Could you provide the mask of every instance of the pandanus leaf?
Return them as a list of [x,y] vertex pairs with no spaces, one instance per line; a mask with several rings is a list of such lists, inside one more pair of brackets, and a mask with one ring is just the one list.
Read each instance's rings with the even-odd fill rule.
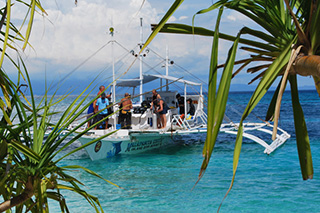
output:
[[0,67],[2,67],[3,62],[6,50],[6,49],[8,42],[10,26],[11,16],[11,0],[7,0],[6,5],[6,14],[4,14],[6,17],[6,27],[4,39],[3,44],[2,52],[0,60]]
[[28,43],[31,32],[32,27],[33,23],[34,15],[35,14],[36,0],[31,0],[31,6],[30,11],[31,9],[29,24],[28,22],[28,26],[27,28],[25,41],[23,46],[23,50],[25,49]]
[[[191,35],[212,36],[214,36],[214,31],[206,29],[207,28],[198,27],[182,24],[173,23],[169,23],[164,25],[159,32],[162,33],[184,34]],[[276,51],[279,49],[275,47],[270,45],[263,42],[254,41],[254,40],[240,38],[239,43],[249,45],[266,50],[272,51]],[[229,35],[219,32],[219,38],[230,41],[235,41],[237,37]],[[157,27],[159,25],[153,25],[153,28]]]
[[[212,94],[210,90],[208,96],[212,95],[215,99],[213,101],[213,105],[209,108],[208,106],[208,125],[207,138],[204,147],[203,153],[205,158],[202,164],[199,176],[201,179],[207,167],[212,154],[215,143],[225,112],[229,91],[232,77],[232,73],[235,61],[235,57],[237,52],[237,48],[241,32],[240,32],[237,37],[233,45],[230,49],[228,55],[227,61],[221,77],[217,93],[216,95]],[[213,49],[218,49],[218,40],[214,40],[213,45]],[[218,33],[218,29],[220,21],[220,18],[217,19],[216,33]],[[212,56],[212,60],[217,60],[217,56]],[[222,9],[220,9],[219,16],[217,17],[221,17],[222,13]],[[215,86],[214,82],[210,85],[209,81],[209,87]],[[213,87],[212,91],[214,92],[216,91]],[[217,70],[211,70],[215,72]],[[210,64],[214,64],[217,62],[213,61],[216,62]]]
[[9,144],[8,142],[8,146],[12,147],[20,152],[25,156],[30,159],[31,159],[36,162],[39,162],[40,158],[40,156],[35,152],[31,149],[24,145],[18,141],[12,140],[12,142],[11,140]]
[[[312,1],[313,5],[313,10],[311,10],[312,14],[312,19],[310,22],[310,36],[312,53],[315,54],[320,54],[320,29],[319,25],[320,21],[320,1],[318,0],[319,1]],[[314,3],[316,2],[316,4]]]
[[[291,44],[289,44],[272,64],[268,69],[265,74],[262,78],[248,103],[246,108],[243,114],[239,124],[238,131],[235,144],[233,162],[233,175],[231,183],[229,188],[223,200],[224,200],[232,188],[234,183],[236,173],[239,161],[241,151],[243,136],[243,122],[251,112],[256,106],[268,90],[271,85],[275,80],[283,68],[287,63],[289,59],[291,50]],[[221,204],[219,208],[220,210]]]
[[221,17],[223,12],[223,8],[220,8],[218,16],[216,23],[215,32],[213,39],[210,64],[208,92],[208,103],[207,110],[208,114],[207,125],[207,135],[206,140],[204,145],[203,154],[204,158],[199,175],[199,179],[202,177],[208,165],[211,155],[212,151],[214,147],[217,135],[215,129],[215,125],[220,125],[215,122],[214,118],[215,114],[214,113],[216,105],[216,97],[217,75],[218,55],[219,33],[219,28]]
[[320,78],[315,76],[313,76],[314,81],[315,85],[315,87],[319,96],[320,96]]
[[57,187],[59,189],[63,189],[75,192],[80,195],[84,197],[88,202],[89,204],[95,208],[96,212],[99,212],[99,209],[97,208],[97,204],[100,208],[101,212],[103,212],[103,210],[99,201],[98,198],[89,194],[85,191],[80,189],[80,188],[69,186],[61,184],[58,184]]
[[273,129],[272,140],[275,140],[276,138],[277,130],[278,126],[278,122],[280,114],[280,110],[282,97],[287,83],[287,79],[288,75],[293,63],[297,56],[299,54],[302,47],[302,45],[300,45],[297,49],[293,48],[291,52],[291,55],[282,78],[281,85],[279,91],[275,108],[274,117],[274,124]]
[[310,143],[307,129],[302,108],[299,101],[299,96],[297,86],[297,80],[295,75],[289,77],[291,88],[292,105],[293,109],[296,138],[298,153],[299,157],[302,176],[304,180],[311,179],[313,178],[313,166],[310,145]]
[[275,91],[274,92],[273,96],[271,100],[266,114],[265,121],[268,121],[273,120],[275,108],[276,102],[278,95],[281,84],[281,81],[280,81]]
[[121,188],[121,187],[115,184],[99,175],[95,172],[91,170],[81,166],[75,165],[71,165],[62,167],[62,168],[68,169],[66,168],[70,169],[81,169],[88,173],[101,179],[119,188]]

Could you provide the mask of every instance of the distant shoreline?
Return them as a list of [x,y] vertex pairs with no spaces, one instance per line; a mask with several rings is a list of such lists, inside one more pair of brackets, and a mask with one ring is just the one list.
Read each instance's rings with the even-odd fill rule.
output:
[[[316,91],[318,90],[307,87],[301,87],[300,89],[299,87],[299,92],[318,92]],[[234,90],[230,90],[230,93],[252,93],[255,91],[253,90],[238,90],[232,89]],[[276,90],[273,88],[269,90],[268,89],[267,93],[272,93]],[[62,93],[57,93],[56,96],[62,96],[66,93],[60,92]],[[68,95],[71,97],[73,96],[77,96],[81,93],[80,92],[76,94],[72,94]],[[286,87],[288,88],[284,91],[287,92],[291,92],[290,87]],[[43,94],[35,94],[33,95],[37,97],[41,96],[42,98]],[[2,92],[0,92],[0,96],[2,99],[4,98]],[[197,94],[193,92],[188,92],[188,94],[195,95],[193,94]],[[204,96],[205,95],[209,94],[207,92],[203,92]],[[95,96],[95,93],[93,93],[88,96]],[[54,94],[49,93],[48,96],[52,96]],[[117,96],[120,95],[124,95],[122,93],[118,93]],[[26,93],[26,96],[30,96],[30,94]],[[183,91],[182,91],[178,91],[176,92],[183,93]],[[85,93],[83,96],[86,95]]]

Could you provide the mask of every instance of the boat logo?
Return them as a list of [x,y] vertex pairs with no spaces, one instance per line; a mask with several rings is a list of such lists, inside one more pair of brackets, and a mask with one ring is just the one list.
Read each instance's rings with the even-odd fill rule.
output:
[[95,152],[98,152],[100,149],[102,144],[101,141],[98,141],[95,146],[95,150],[94,148]]
[[116,155],[121,152],[121,147],[122,141],[116,143],[112,143],[113,147],[107,154],[107,158],[110,157],[112,157]]

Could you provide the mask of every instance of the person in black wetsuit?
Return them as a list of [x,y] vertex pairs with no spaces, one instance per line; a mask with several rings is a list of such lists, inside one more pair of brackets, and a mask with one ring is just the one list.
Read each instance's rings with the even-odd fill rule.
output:
[[187,102],[189,105],[189,110],[187,114],[193,116],[195,113],[195,107],[193,103],[191,102],[193,102],[191,98],[189,98],[188,100],[187,98]]
[[185,114],[184,103],[184,97],[182,97],[179,93],[176,95],[177,103],[178,101],[179,113],[180,115],[184,115]]

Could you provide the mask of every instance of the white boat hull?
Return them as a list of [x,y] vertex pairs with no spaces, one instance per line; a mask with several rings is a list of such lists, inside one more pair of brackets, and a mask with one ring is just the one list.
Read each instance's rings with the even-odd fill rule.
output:
[[[128,130],[119,130],[119,131],[88,146],[85,149],[88,154],[92,160],[98,160],[112,157],[119,154],[135,154],[158,148],[174,144],[173,136],[172,138],[170,134],[163,134],[160,132],[131,132]],[[84,136],[78,139],[83,146],[93,140],[93,135],[89,136]],[[104,130],[95,130],[97,137],[104,133]]]

